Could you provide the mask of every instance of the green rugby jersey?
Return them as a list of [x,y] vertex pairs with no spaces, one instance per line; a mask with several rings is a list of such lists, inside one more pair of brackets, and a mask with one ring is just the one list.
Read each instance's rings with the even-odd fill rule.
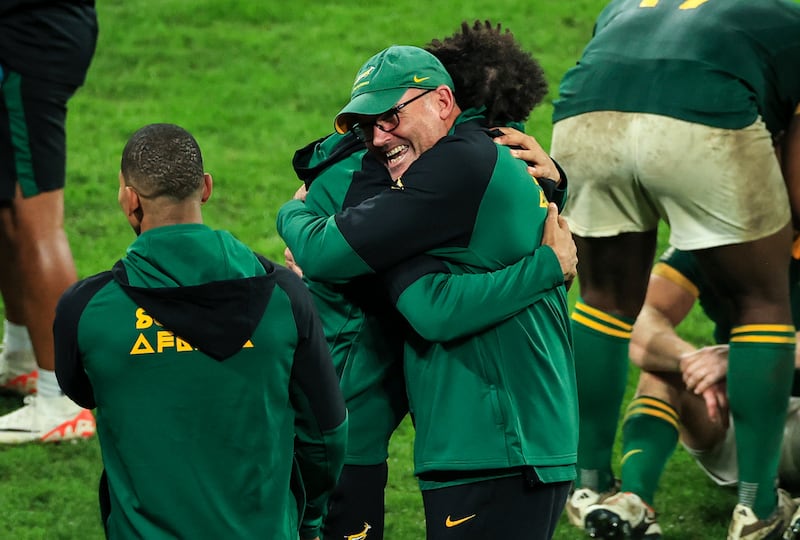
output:
[[787,0],[649,0],[614,0],[598,15],[593,36],[576,65],[567,72],[560,83],[559,97],[554,103],[553,121],[588,112],[609,110],[614,111],[652,113],[725,129],[740,129],[753,123],[760,114],[773,136],[785,130],[800,100],[800,5]]
[[78,282],[59,300],[54,327],[57,375],[64,392],[82,406],[95,409],[107,484],[101,495],[101,508],[111,508],[104,520],[110,538],[296,538],[303,519],[303,537],[317,535],[323,506],[341,471],[346,443],[346,412],[321,327],[307,288],[292,272],[261,258],[229,234],[196,223],[155,228],[142,233],[112,270]]
[[[577,412],[570,331],[563,278],[558,261],[550,248],[538,250],[548,203],[540,186],[527,174],[524,163],[512,158],[507,148],[496,146],[477,119],[463,113],[454,129],[412,165],[398,184],[361,204],[327,218],[317,216],[298,201],[287,202],[278,213],[278,230],[307,274],[315,279],[339,280],[390,269],[412,256],[427,252],[468,274],[502,269],[539,250],[541,257],[537,268],[541,276],[558,276],[558,285],[551,287],[534,303],[502,323],[465,340],[443,345],[412,338],[405,355],[407,381],[417,433],[415,444],[416,473],[432,470],[474,471],[534,465],[545,481],[574,479],[577,427]],[[416,367],[437,363],[433,378],[427,379]],[[410,272],[399,272],[394,290],[405,288]],[[468,319],[459,312],[450,327],[457,328]],[[419,429],[423,421],[440,426],[437,430]],[[422,391],[415,391],[411,384],[430,384]],[[487,311],[498,308],[483,298]]]

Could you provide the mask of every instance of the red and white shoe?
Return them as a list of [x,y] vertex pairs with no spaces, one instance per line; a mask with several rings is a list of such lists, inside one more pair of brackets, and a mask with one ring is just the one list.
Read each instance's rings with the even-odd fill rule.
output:
[[22,351],[0,351],[0,391],[16,394],[23,395],[35,394],[37,389],[38,372],[38,368],[33,350],[29,349]]
[[47,398],[39,396],[27,396],[24,401],[24,406],[0,418],[0,444],[18,444],[30,442],[54,442],[90,438],[96,433],[96,423],[92,412],[77,405],[66,396]]

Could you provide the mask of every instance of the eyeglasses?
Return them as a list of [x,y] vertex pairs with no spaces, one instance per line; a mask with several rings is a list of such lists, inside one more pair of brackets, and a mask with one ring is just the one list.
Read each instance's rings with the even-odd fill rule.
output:
[[427,89],[426,91],[404,102],[398,104],[379,116],[374,121],[363,123],[355,123],[351,128],[356,137],[360,140],[366,142],[372,141],[374,137],[374,126],[383,132],[388,133],[396,129],[399,125],[400,121],[399,112],[404,108],[416,100],[435,90],[433,89]]

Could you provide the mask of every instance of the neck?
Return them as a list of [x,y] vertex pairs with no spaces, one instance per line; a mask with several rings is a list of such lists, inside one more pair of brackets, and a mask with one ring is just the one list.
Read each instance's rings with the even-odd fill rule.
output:
[[158,211],[151,212],[145,211],[140,224],[140,228],[141,232],[156,228],[170,225],[187,224],[202,224],[203,220],[199,205],[191,205],[189,206],[177,206],[162,208]]
[[446,119],[446,124],[449,132],[450,128],[451,129],[462,112],[459,106],[455,105],[450,113]]

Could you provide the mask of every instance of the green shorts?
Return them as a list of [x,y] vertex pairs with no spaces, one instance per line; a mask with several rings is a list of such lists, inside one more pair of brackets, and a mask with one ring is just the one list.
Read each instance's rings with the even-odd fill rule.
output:
[[4,75],[0,87],[0,205],[12,201],[18,184],[24,197],[30,197],[43,192],[64,189],[66,173],[66,139],[65,130],[67,102],[77,89],[76,85],[48,81],[27,76],[3,69]]

